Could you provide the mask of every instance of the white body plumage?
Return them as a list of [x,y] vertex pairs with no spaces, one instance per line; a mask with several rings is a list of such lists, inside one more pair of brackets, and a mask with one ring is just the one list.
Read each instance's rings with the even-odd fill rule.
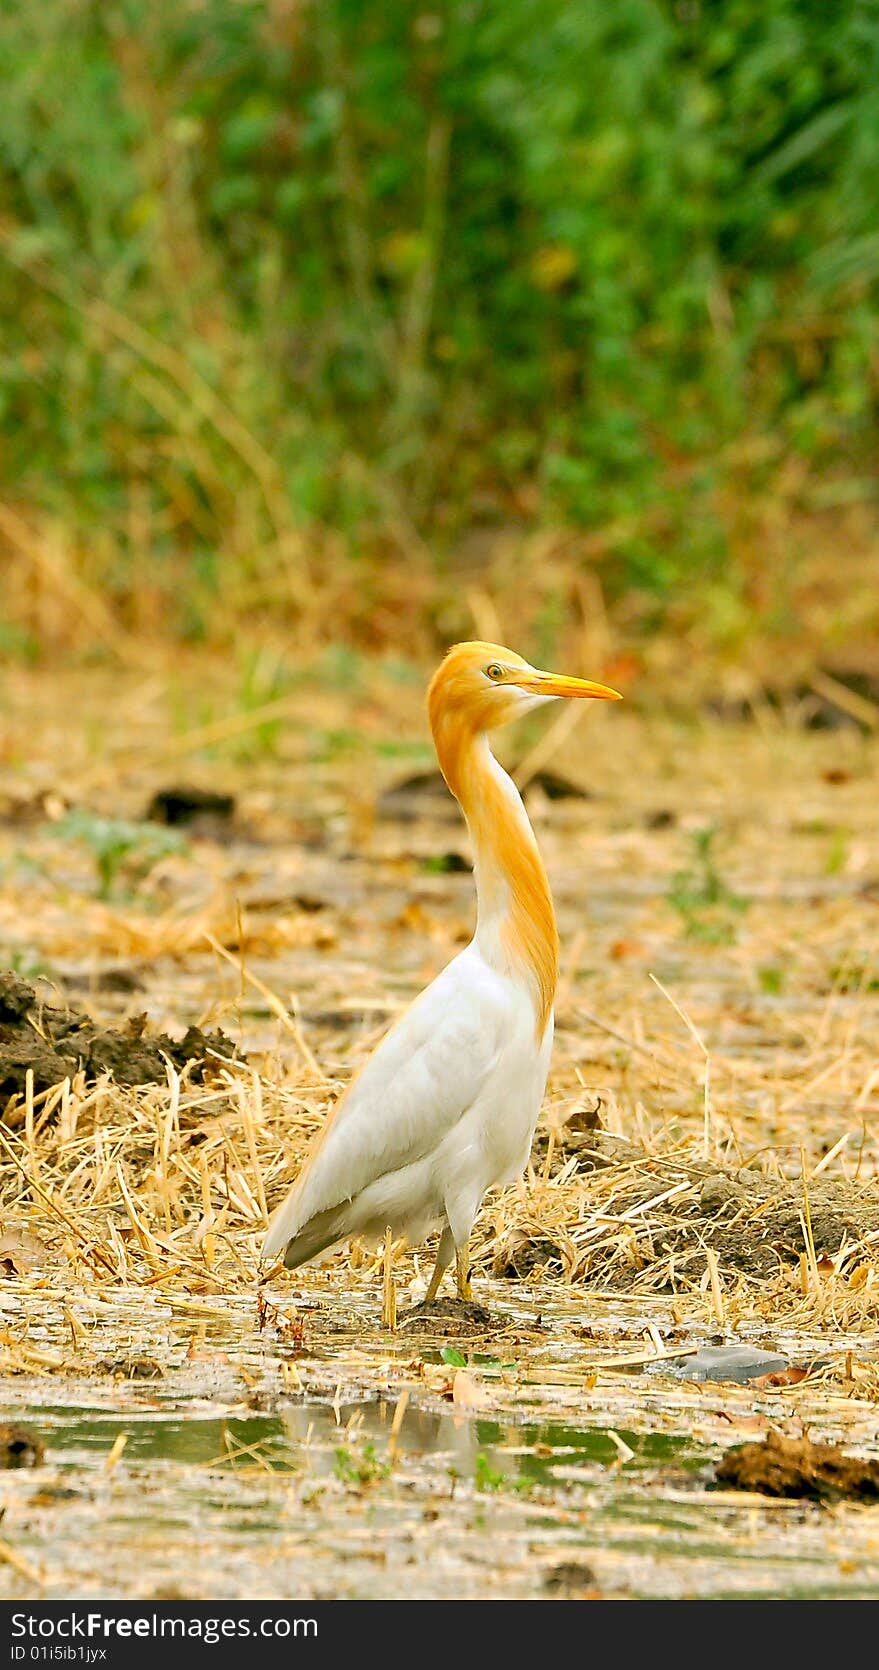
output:
[[388,1226],[415,1244],[448,1222],[455,1246],[465,1245],[485,1191],[494,1185],[512,1180],[526,1165],[546,1082],[552,1039],[552,1017],[539,1043],[535,1036],[533,998],[522,982],[489,966],[475,940],[440,973],[381,1043],[350,1088],[305,1176],[275,1219],[265,1240],[264,1257],[276,1256],[314,1219],[335,1208],[344,1208],[344,1235],[380,1236]]
[[474,939],[434,980],[387,1035],[338,1103],[293,1188],[269,1226],[262,1257],[284,1255],[289,1266],[297,1266],[347,1236],[379,1237],[387,1228],[417,1243],[434,1229],[443,1228],[431,1296],[455,1250],[465,1249],[483,1196],[491,1186],[510,1181],[525,1168],[546,1084],[553,1034],[552,1002],[557,976],[557,935],[548,882],[521,796],[490,751],[486,731],[526,708],[557,695],[616,696],[606,687],[537,671],[511,652],[492,645],[468,644],[452,650],[430,686],[431,723],[441,767],[467,818],[474,845],[478,916]]

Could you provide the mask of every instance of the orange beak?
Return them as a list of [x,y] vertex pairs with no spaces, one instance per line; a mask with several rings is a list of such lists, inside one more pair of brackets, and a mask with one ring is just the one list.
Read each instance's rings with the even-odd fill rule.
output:
[[590,698],[615,701],[623,699],[619,692],[602,684],[564,675],[541,671],[535,671],[515,679],[515,684],[520,688],[530,693],[550,697],[577,698]]

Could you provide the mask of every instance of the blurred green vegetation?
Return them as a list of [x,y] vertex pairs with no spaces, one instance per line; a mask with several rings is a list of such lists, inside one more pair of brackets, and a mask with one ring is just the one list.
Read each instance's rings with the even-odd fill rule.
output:
[[194,637],[209,630],[216,600],[294,615],[358,588],[358,610],[377,619],[389,570],[398,570],[427,618],[434,607],[432,586],[483,533],[540,527],[569,531],[561,566],[598,561],[610,597],[636,588],[659,617],[674,589],[700,581],[734,597],[747,509],[780,494],[799,516],[874,502],[879,370],[879,0],[448,0],[423,6],[380,0],[8,0],[0,16],[0,426],[0,496],[16,513],[0,520],[0,542],[32,561],[19,515],[61,539],[67,564],[136,627],[157,623]]
[[98,897],[103,900],[112,898],[121,879],[135,887],[164,859],[185,850],[185,841],[177,831],[157,827],[148,823],[104,817],[85,808],[71,808],[53,828],[57,838],[82,845],[94,862],[98,886]]

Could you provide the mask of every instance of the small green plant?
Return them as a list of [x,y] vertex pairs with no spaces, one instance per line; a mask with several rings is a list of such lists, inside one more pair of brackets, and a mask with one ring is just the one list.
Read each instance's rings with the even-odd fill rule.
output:
[[508,1479],[504,1473],[491,1465],[488,1458],[484,1452],[480,1451],[476,1456],[474,1474],[475,1489],[483,1492],[498,1491],[508,1486]]
[[144,879],[161,859],[185,849],[185,842],[179,833],[149,824],[106,818],[83,808],[74,808],[55,827],[55,833],[61,839],[80,843],[86,848],[94,862],[97,874],[99,898],[106,899],[112,897],[122,876],[135,885]]
[[46,863],[23,848],[16,848],[13,852],[10,862],[0,867],[0,874],[4,879],[8,877],[29,882],[43,881],[47,879],[51,882],[51,873]]
[[766,965],[758,968],[757,975],[761,990],[768,995],[779,995],[784,989],[786,978],[786,972],[783,967],[776,965]]
[[17,948],[6,958],[9,969],[27,981],[42,978],[53,979],[53,971],[51,966],[38,955],[24,948]]
[[874,993],[879,991],[879,959],[872,962],[854,959],[833,965],[829,971],[830,984],[840,993]]
[[387,1477],[390,1472],[390,1464],[380,1459],[372,1442],[367,1440],[359,1451],[355,1451],[345,1446],[336,1447],[333,1468],[335,1475],[341,1482],[361,1488],[366,1488]]
[[842,874],[845,870],[848,862],[850,847],[850,837],[848,831],[842,828],[838,828],[833,831],[825,858],[824,866],[825,874],[831,876]]
[[384,738],[376,741],[375,752],[380,758],[395,759],[409,759],[420,764],[432,764],[432,751],[425,742],[415,739],[402,739]]
[[[277,651],[261,648],[247,650],[240,658],[239,673],[238,709],[243,716],[256,715],[271,708],[290,693],[294,681],[282,656]],[[240,760],[276,754],[284,726],[283,714],[267,711],[266,716],[234,741],[233,752]]]
[[470,873],[471,866],[461,854],[454,850],[434,855],[427,856],[420,863],[421,870],[427,875],[440,875],[460,873]]
[[734,917],[746,909],[748,901],[731,890],[718,870],[713,849],[716,831],[710,826],[695,832],[692,838],[692,858],[689,866],[675,875],[667,895],[668,901],[681,917],[685,932],[689,937],[713,944],[731,943],[735,937]]
[[313,733],[313,739],[310,757],[316,761],[322,762],[343,758],[362,751],[365,746],[363,734],[356,729],[344,727],[333,727]]
[[479,1451],[476,1457],[474,1469],[474,1485],[477,1492],[488,1493],[504,1491],[519,1495],[528,1494],[538,1481],[523,1474],[508,1474],[493,1466],[485,1452]]
[[40,646],[37,635],[13,622],[0,621],[0,658],[17,661],[27,664],[34,664],[39,660]]

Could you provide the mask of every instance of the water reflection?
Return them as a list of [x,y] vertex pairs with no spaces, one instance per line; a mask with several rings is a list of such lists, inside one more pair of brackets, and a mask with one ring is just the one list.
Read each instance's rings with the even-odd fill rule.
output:
[[395,1426],[395,1402],[382,1398],[333,1404],[314,1400],[281,1404],[276,1412],[222,1417],[196,1410],[189,1413],[131,1410],[124,1414],[47,1407],[41,1410],[37,1425],[51,1459],[62,1466],[94,1465],[124,1433],[126,1463],[164,1462],[202,1466],[253,1462],[277,1469],[311,1470],[319,1474],[336,1469],[339,1450],[357,1450],[371,1444],[377,1458],[389,1455],[392,1435],[394,1454],[410,1463],[428,1460],[447,1473],[465,1479],[484,1477],[487,1461],[496,1474],[537,1484],[554,1482],[559,1467],[578,1469],[585,1479],[590,1467],[602,1471],[621,1462],[621,1443],[630,1453],[630,1466],[649,1465],[676,1460],[697,1464],[701,1454],[684,1438],[663,1433],[637,1434],[626,1431],[613,1438],[605,1428],[551,1424],[516,1426],[471,1416],[450,1406],[447,1411],[408,1405]]

